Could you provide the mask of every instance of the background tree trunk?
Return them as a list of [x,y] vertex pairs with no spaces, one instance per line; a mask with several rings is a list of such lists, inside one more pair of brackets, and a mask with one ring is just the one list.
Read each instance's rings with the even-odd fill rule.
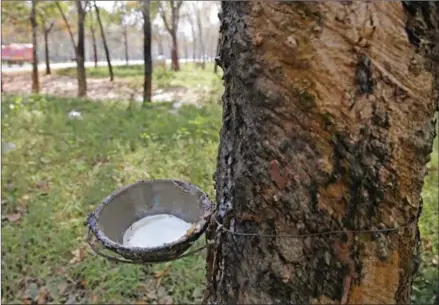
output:
[[158,44],[159,55],[164,55],[164,49],[162,40],[159,38],[157,42]]
[[54,25],[54,22],[53,22],[48,26],[50,27],[43,26],[44,41],[45,47],[45,58],[46,70],[46,74],[49,75],[51,74],[50,63],[49,44],[49,34],[52,29]]
[[37,28],[38,26],[36,18],[36,10],[37,0],[32,0],[32,6],[30,19],[32,30],[32,47],[33,45],[32,54],[32,93],[39,93],[40,89],[39,79],[38,68],[38,62],[37,47],[38,49],[37,40]]
[[[437,16],[432,10],[433,2],[377,2],[373,3],[357,2],[224,2],[222,6],[221,47],[220,53],[225,83],[223,122],[215,185],[219,205],[216,220],[233,233],[273,234],[278,237],[239,236],[222,231],[213,236],[217,226],[213,220],[207,236],[214,241],[207,254],[207,286],[204,303],[211,304],[408,304],[412,279],[417,270],[417,258],[420,240],[417,225],[422,203],[421,190],[435,135],[435,100],[437,96],[438,66],[423,54],[438,55]],[[323,233],[327,231],[344,232],[296,238],[283,238],[280,234],[302,235]],[[374,230],[400,228],[394,232],[353,233],[354,230]],[[420,40],[437,44],[434,49],[427,49],[431,44],[419,44]],[[409,37],[419,35],[418,40]]]
[[177,71],[179,71],[180,70],[178,52],[178,44],[177,35],[175,31],[171,34],[172,40],[171,59],[171,66],[172,70]]
[[143,0],[143,21],[144,43],[144,84],[143,101],[143,105],[147,105],[145,104],[152,101],[152,69],[151,46],[151,33],[150,10],[150,0]]
[[109,71],[110,77],[110,81],[112,81],[114,80],[114,76],[112,67],[110,55],[107,42],[105,35],[105,33],[100,15],[99,9],[97,5],[96,6],[96,1],[94,1],[94,6],[97,18],[98,23],[100,30],[105,53]]
[[97,46],[96,39],[95,30],[94,26],[90,26],[91,35],[92,35],[93,53],[94,67],[97,68],[98,66],[98,61]]
[[[220,36],[218,39],[216,51],[215,56],[217,57],[219,56],[220,44]],[[217,60],[216,58],[214,61],[214,71],[212,71],[216,74],[218,69],[218,65]]]
[[76,55],[77,69],[78,91],[78,97],[85,97],[87,92],[86,76],[85,63],[85,39],[84,26],[85,16],[86,12],[81,3],[81,0],[76,0],[77,11],[78,15],[78,41],[76,49],[77,50]]
[[[77,52],[78,52],[76,43],[69,23],[66,16],[63,11],[61,5],[60,7],[59,1],[56,1],[56,5],[60,13],[68,31],[69,35],[74,51],[75,57],[77,57]],[[79,0],[75,0],[77,1]]]
[[206,65],[205,50],[205,46],[203,36],[203,27],[201,17],[201,13],[202,13],[200,9],[198,9],[195,11],[196,15],[196,19],[198,30],[198,39],[200,47],[200,50],[202,58],[202,69],[204,70]]
[[125,55],[126,65],[130,64],[129,63],[129,59],[128,46],[128,40],[127,27],[125,24],[123,32],[124,38],[124,47]]

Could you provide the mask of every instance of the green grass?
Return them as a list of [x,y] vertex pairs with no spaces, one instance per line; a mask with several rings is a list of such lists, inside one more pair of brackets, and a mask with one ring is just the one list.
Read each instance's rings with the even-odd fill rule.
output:
[[[205,70],[195,67],[195,65],[191,63],[181,64],[181,71],[177,72],[170,71],[169,67],[166,69],[159,67],[153,69],[153,85],[159,88],[168,87],[196,88],[211,87],[222,87],[217,84],[222,84],[221,79],[221,69],[218,69],[218,75],[213,74],[213,63],[208,63]],[[141,84],[143,83],[143,65],[131,65],[127,66],[114,66],[113,69],[115,79],[124,79],[130,82]],[[100,79],[109,77],[108,68],[103,66],[95,68],[93,67],[86,69],[87,78],[96,78]],[[76,77],[76,68],[68,68],[56,70],[56,74],[65,76]]]
[[[143,65],[125,65],[121,66],[113,66],[113,71],[115,78],[125,78],[141,76],[143,75]],[[99,66],[97,67],[90,67],[86,69],[87,78],[105,78],[109,77],[108,66]],[[67,68],[55,70],[56,74],[61,75],[75,77],[76,75],[76,67]]]
[[[69,301],[100,303],[131,303],[147,298],[149,302],[165,303],[170,296],[175,303],[199,303],[204,286],[205,263],[203,253],[176,261],[171,264],[162,264],[144,268],[137,266],[115,264],[92,255],[85,243],[84,219],[104,197],[119,187],[140,179],[157,178],[175,178],[193,182],[213,196],[213,174],[215,170],[219,130],[221,123],[221,107],[212,103],[200,108],[185,105],[175,114],[169,112],[170,106],[165,103],[152,104],[142,111],[138,105],[131,108],[124,102],[110,103],[91,102],[84,100],[34,96],[27,97],[3,96],[2,107],[2,142],[14,142],[17,149],[2,154],[2,216],[6,218],[2,223],[2,302],[7,303],[20,303],[25,298],[38,299],[38,294],[49,295],[51,304]],[[413,297],[417,304],[430,303],[437,290],[438,276],[437,272],[438,164],[437,140],[423,194],[424,206],[420,224],[424,241],[421,272],[415,284]],[[68,120],[67,115],[70,110],[81,111],[83,121]]]
[[438,222],[439,216],[439,205],[438,201],[439,183],[439,171],[438,167],[439,147],[438,138],[436,137],[430,163],[427,166],[428,170],[428,174],[425,178],[423,191],[422,195],[423,199],[423,207],[419,225],[421,233],[422,242],[422,260],[418,277],[416,278],[413,286],[412,301],[417,304],[433,304],[436,296],[439,295],[439,247],[438,234],[439,226]]
[[[126,103],[98,103],[75,99],[45,98],[36,96],[27,98],[4,96],[2,103],[2,142],[14,142],[18,148],[2,155],[2,215],[23,214],[19,221],[2,221],[2,300],[8,303],[17,303],[28,294],[35,295],[42,286],[48,288],[53,303],[65,302],[74,293],[78,293],[77,299],[86,302],[127,302],[132,303],[141,298],[145,289],[149,291],[148,299],[163,303],[169,295],[177,302],[188,303],[200,302],[205,266],[202,254],[177,261],[168,266],[164,264],[148,267],[146,273],[140,267],[110,263],[89,253],[85,244],[84,219],[104,197],[119,187],[140,179],[157,178],[175,178],[193,182],[213,195],[212,176],[215,170],[219,127],[221,123],[221,108],[214,104],[201,108],[184,106],[175,114],[169,112],[170,106],[164,103],[154,104],[141,111],[139,107],[128,110]],[[66,114],[74,109],[82,113],[83,121],[69,121]],[[159,278],[154,277],[155,272],[164,270],[169,268],[169,275]],[[77,261],[72,260],[74,250],[81,250]]]

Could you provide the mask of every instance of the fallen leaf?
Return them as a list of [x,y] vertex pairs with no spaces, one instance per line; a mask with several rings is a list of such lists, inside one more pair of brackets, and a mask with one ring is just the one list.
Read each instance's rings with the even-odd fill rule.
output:
[[92,294],[90,298],[91,303],[95,304],[99,303],[98,301],[98,297],[94,294]]
[[25,210],[26,209],[29,198],[29,196],[28,195],[24,195],[18,200],[18,204],[16,208],[17,211],[21,213],[23,213]]
[[45,287],[41,287],[39,291],[39,294],[37,300],[37,304],[41,304],[42,305],[47,304],[47,303],[49,296],[49,290]]
[[79,288],[86,288],[87,281],[86,280],[82,280],[78,282],[77,285]]
[[35,186],[39,189],[44,190],[42,191],[47,191],[49,189],[49,185],[48,182],[42,181],[38,181],[40,182],[37,182]]
[[433,251],[433,247],[432,243],[430,239],[424,238],[423,241],[423,247],[425,252],[431,252]]
[[75,264],[80,262],[84,259],[86,255],[86,251],[82,247],[70,252],[73,254],[73,258],[68,262],[71,264]]
[[161,304],[172,305],[173,303],[173,299],[169,296],[167,297],[166,297],[163,299],[159,300],[160,305]]
[[33,304],[32,303],[32,302],[30,298],[23,298],[21,299],[22,303],[22,304],[27,305]]
[[439,265],[438,264],[438,259],[439,261],[438,257],[434,257],[432,260],[432,264],[435,266]]
[[158,296],[157,295],[156,291],[150,291],[146,293],[146,297],[150,300],[154,300],[157,299]]
[[78,296],[74,293],[72,294],[70,294],[65,304],[75,304],[76,302],[76,296]]
[[39,289],[37,284],[35,283],[30,283],[27,290],[28,295],[31,300],[35,300],[38,297],[39,293]]
[[149,304],[147,299],[142,299],[138,300],[134,303],[137,304],[141,305],[148,304]]
[[68,283],[61,283],[57,285],[58,292],[60,295],[64,295],[64,294],[66,291],[68,287]]
[[21,216],[22,215],[18,213],[15,213],[7,215],[7,217],[8,221],[13,223],[18,221],[19,219],[20,221]]

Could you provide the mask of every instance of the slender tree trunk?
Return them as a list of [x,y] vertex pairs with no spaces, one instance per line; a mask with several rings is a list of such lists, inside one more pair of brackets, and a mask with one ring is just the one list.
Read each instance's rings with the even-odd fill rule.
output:
[[36,10],[37,0],[32,0],[32,6],[30,19],[32,30],[32,93],[39,93],[40,89],[39,79],[38,68],[38,62],[37,47],[38,49],[37,40],[37,28],[38,26],[36,18]]
[[151,33],[150,10],[150,0],[143,0],[143,17],[144,47],[144,82],[143,103],[144,106],[147,103],[152,101],[152,69],[151,46]]
[[82,8],[81,0],[76,0],[77,11],[78,15],[78,42],[76,50],[77,50],[76,55],[77,69],[78,91],[78,97],[85,97],[87,92],[86,74],[85,65],[85,38],[84,27],[85,15],[86,13],[83,7]]
[[91,35],[92,35],[93,53],[94,67],[97,68],[98,66],[98,59],[97,46],[96,39],[95,28],[92,26],[90,26]]
[[76,45],[72,30],[66,16],[63,11],[61,5],[60,7],[59,1],[57,1],[55,2],[58,9],[67,28],[72,45],[74,49],[75,58],[76,56],[77,58],[77,45]]
[[113,69],[112,68],[110,55],[107,42],[106,40],[105,33],[102,22],[100,16],[100,12],[98,6],[97,7],[96,2],[95,0],[94,5],[95,9],[98,23],[100,30],[103,44],[107,62],[110,76],[110,81],[113,81],[114,79]]
[[[409,304],[413,276],[417,273],[420,238],[417,223],[422,204],[421,193],[435,134],[435,100],[438,96],[438,63],[430,59],[438,56],[438,15],[433,10],[434,2],[290,2],[222,1],[222,35],[220,53],[225,84],[223,122],[215,183],[218,206],[206,237],[214,242],[207,254],[207,286],[204,302],[208,304]],[[273,235],[264,237],[238,235],[246,233]],[[307,235],[296,238],[286,238],[280,234]],[[355,230],[372,230],[377,231],[360,233]]]
[[198,28],[198,39],[201,51],[202,61],[202,69],[204,70],[206,66],[205,51],[205,46],[203,36],[203,28],[201,18],[201,14],[200,10],[197,10],[196,13],[197,14],[196,19],[197,24]]
[[195,28],[193,22],[190,18],[191,31],[193,40],[193,60],[194,64],[195,64],[197,57],[197,48],[196,33]]
[[45,58],[46,70],[46,74],[49,75],[51,74],[50,63],[49,48],[48,37],[49,33],[45,28],[43,33],[44,35],[45,53]]
[[180,70],[178,52],[178,42],[176,33],[175,31],[171,34],[172,40],[171,58],[172,64],[171,66],[173,71],[179,71]]
[[129,63],[129,59],[128,46],[128,41],[127,26],[124,26],[123,34],[124,36],[124,45],[125,55],[126,65],[130,64]]
[[[219,56],[220,46],[220,38],[221,36],[218,38],[216,51],[215,56],[217,57]],[[212,71],[216,74],[217,74],[218,66],[217,60],[220,58],[215,58],[214,63],[214,71]]]
[[183,38],[183,42],[185,55],[184,55],[187,60],[189,57],[188,43],[187,38],[185,35]]

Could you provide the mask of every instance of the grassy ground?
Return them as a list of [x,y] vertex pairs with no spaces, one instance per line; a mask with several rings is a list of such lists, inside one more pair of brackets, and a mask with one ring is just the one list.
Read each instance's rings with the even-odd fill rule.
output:
[[[14,142],[17,148],[2,155],[2,185],[2,288],[2,300],[7,303],[20,303],[23,298],[38,298],[39,294],[49,295],[53,303],[68,301],[130,303],[146,298],[150,301],[165,302],[171,297],[175,302],[192,303],[200,301],[205,266],[203,255],[185,258],[170,264],[157,265],[144,270],[139,267],[109,263],[91,254],[84,242],[85,228],[83,224],[85,218],[105,196],[119,187],[140,179],[155,178],[175,178],[191,181],[212,194],[212,177],[215,168],[221,112],[220,107],[214,104],[203,108],[184,106],[175,114],[169,111],[170,106],[163,104],[155,104],[143,111],[136,109],[126,110],[128,106],[121,103],[99,103],[68,99],[34,97],[28,98],[4,97],[2,103],[2,142]],[[69,121],[66,114],[73,109],[82,112],[83,121]]]
[[[99,103],[73,99],[4,96],[2,103],[2,143],[13,142],[17,149],[2,153],[2,302],[30,304],[30,300],[60,302],[119,303],[151,302],[162,303],[199,303],[202,294],[205,268],[203,253],[167,264],[162,264],[144,268],[136,266],[114,264],[92,255],[85,243],[84,219],[104,197],[120,186],[145,178],[175,178],[191,181],[213,195],[212,176],[215,170],[219,130],[221,123],[221,108],[214,102],[201,108],[184,106],[174,113],[167,104],[154,104],[143,111],[139,108],[128,108],[125,103]],[[437,290],[438,276],[437,272],[438,256],[437,230],[438,208],[438,153],[436,140],[435,149],[424,189],[424,206],[420,224],[424,241],[421,273],[415,284],[414,299],[418,305],[430,303]],[[67,120],[67,113],[73,109],[82,112],[83,120]]]
[[[199,68],[195,68],[193,63],[187,63],[185,64],[181,64],[181,71],[178,73],[174,73],[169,70],[169,67],[166,69],[159,67],[153,69],[154,86],[159,88],[168,87],[179,87],[192,89],[193,88],[199,88],[208,86],[217,87],[221,80],[216,75],[212,73],[213,69],[213,63],[208,63],[205,70]],[[131,65],[127,66],[113,66],[114,77],[117,79],[125,79],[134,83],[143,83],[143,65]],[[108,67],[86,68],[87,78],[96,78],[100,79],[109,77],[108,71]],[[56,70],[56,74],[67,76],[76,77],[76,68],[67,68]],[[218,73],[221,74],[221,69],[218,69]]]

